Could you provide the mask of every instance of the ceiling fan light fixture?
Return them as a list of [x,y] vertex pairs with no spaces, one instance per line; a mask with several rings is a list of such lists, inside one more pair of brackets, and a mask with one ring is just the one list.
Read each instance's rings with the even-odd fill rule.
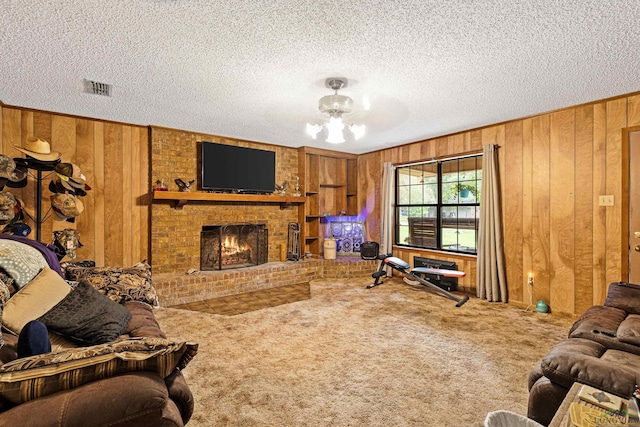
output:
[[317,134],[321,131],[323,127],[321,125],[315,124],[314,125],[307,123],[306,126],[306,131],[312,138],[313,139],[317,139]]
[[353,100],[348,96],[338,94],[337,91],[346,86],[347,80],[343,78],[330,78],[326,80],[326,86],[335,91],[335,94],[323,96],[318,103],[318,107],[321,112],[329,115],[328,121],[324,125],[307,123],[306,128],[307,133],[315,140],[318,134],[323,128],[327,128],[327,135],[326,142],[336,144],[345,142],[343,131],[346,126],[353,133],[354,139],[358,140],[364,135],[365,125],[359,125],[344,123],[342,116],[351,112],[353,108]]
[[355,140],[359,140],[363,135],[364,137],[365,129],[366,129],[365,125],[351,125],[350,124],[349,129],[353,134]]
[[328,132],[326,142],[331,143],[341,143],[345,142],[343,134],[343,130],[345,126],[343,122],[341,117],[331,116],[328,122],[325,126]]

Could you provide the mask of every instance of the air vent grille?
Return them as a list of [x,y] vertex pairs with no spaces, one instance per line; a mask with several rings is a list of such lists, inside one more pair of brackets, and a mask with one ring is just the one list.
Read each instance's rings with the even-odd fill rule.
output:
[[111,96],[112,92],[112,87],[110,84],[97,82],[85,79],[84,82],[85,92],[92,94],[103,96]]

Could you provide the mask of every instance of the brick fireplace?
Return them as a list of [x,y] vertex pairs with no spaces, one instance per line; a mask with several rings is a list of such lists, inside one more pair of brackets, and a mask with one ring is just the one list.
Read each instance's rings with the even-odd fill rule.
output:
[[265,223],[237,223],[235,224],[209,225],[202,227],[200,242],[200,270],[204,271],[240,268],[258,265],[268,262],[268,230]]
[[[273,203],[247,202],[242,201],[224,202],[190,201],[181,208],[177,208],[169,201],[155,200],[151,206],[151,259],[154,275],[168,273],[182,275],[191,269],[199,270],[201,261],[200,240],[203,226],[245,223],[258,224],[268,224],[268,232],[267,253],[259,256],[266,256],[267,262],[278,262],[280,258],[280,246],[287,243],[288,223],[299,221],[298,205],[283,206]],[[263,144],[158,127],[151,127],[152,182],[163,179],[171,191],[178,191],[173,179],[179,177],[184,181],[197,180],[192,191],[198,191],[201,165],[199,163],[199,142],[204,140],[209,141],[272,150],[276,152],[276,182],[280,183],[286,180],[293,183],[293,177],[298,174],[298,150],[293,148]]]

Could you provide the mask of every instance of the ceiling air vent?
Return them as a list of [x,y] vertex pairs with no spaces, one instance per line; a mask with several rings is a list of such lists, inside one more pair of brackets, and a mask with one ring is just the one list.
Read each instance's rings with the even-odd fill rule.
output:
[[85,79],[84,80],[84,88],[85,92],[92,94],[104,96],[111,96],[112,92],[112,87],[110,84],[97,82]]

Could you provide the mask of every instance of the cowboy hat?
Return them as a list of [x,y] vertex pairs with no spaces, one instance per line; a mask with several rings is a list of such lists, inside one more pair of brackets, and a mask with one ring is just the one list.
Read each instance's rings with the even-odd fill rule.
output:
[[29,156],[42,161],[53,161],[58,160],[62,155],[58,152],[52,152],[50,146],[49,142],[40,138],[32,136],[33,137],[28,137],[24,144],[24,147],[15,146],[13,147]]
[[32,169],[39,171],[53,171],[56,164],[60,162],[59,159],[52,161],[42,161],[28,156],[25,158],[14,158],[13,160],[15,161],[19,168],[22,167]]

